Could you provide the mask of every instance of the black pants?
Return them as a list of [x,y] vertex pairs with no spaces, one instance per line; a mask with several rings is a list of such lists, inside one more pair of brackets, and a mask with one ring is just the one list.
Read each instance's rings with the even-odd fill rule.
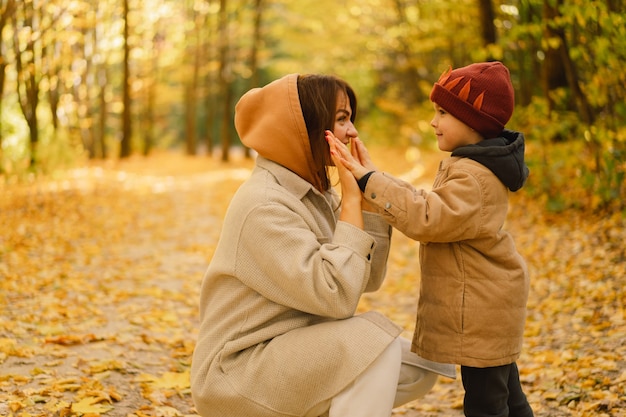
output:
[[516,362],[508,365],[484,368],[477,368],[461,366],[462,381],[465,390],[464,405],[464,412],[466,417],[533,417],[533,412],[522,390],[519,378],[519,373]]

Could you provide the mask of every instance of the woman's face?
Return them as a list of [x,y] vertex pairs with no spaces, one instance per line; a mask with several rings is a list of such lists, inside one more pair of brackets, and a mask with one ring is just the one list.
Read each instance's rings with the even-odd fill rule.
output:
[[340,92],[337,97],[337,102],[335,116],[335,120],[333,130],[333,134],[346,145],[350,143],[351,139],[358,136],[358,132],[351,120],[352,110],[349,99],[345,93]]

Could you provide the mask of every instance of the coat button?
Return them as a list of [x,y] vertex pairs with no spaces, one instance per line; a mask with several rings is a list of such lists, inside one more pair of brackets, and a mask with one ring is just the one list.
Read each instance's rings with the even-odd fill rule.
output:
[[371,196],[372,199],[376,199],[377,196],[376,193],[372,193]]
[[391,204],[390,202],[387,202],[384,207],[385,207],[386,210],[390,209],[392,205]]

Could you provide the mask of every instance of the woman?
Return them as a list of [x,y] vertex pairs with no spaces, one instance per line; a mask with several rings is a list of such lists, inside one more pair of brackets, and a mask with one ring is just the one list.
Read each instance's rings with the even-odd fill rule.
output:
[[[388,417],[393,407],[424,395],[437,379],[428,363],[410,352],[410,342],[398,337],[402,329],[375,311],[354,316],[362,292],[377,290],[383,281],[389,247],[391,229],[377,214],[362,211],[361,193],[352,174],[337,163],[342,189],[342,208],[330,182],[326,168],[333,163],[324,133],[328,128],[347,145],[358,133],[353,124],[356,114],[356,96],[347,83],[332,76],[292,74],[246,93],[236,105],[235,125],[242,142],[258,153],[255,170],[233,197],[225,218],[221,236],[201,288],[201,325],[192,367],[192,392],[198,413],[211,417],[356,416]],[[450,369],[434,370],[443,373],[450,373]]]

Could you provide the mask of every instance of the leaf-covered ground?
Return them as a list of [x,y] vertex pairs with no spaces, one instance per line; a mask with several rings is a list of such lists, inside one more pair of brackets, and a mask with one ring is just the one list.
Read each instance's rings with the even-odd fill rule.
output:
[[[237,158],[228,166],[206,157],[190,158],[170,154],[115,163],[94,164],[26,184],[0,186],[0,416],[182,416],[195,414],[189,391],[189,367],[197,329],[197,301],[199,284],[218,237],[223,215],[233,191],[249,173],[252,162]],[[573,213],[546,215],[541,205],[522,194],[513,197],[508,226],[530,266],[532,282],[524,352],[519,362],[524,387],[537,416],[626,416],[626,285],[625,221],[621,216],[603,217]],[[377,308],[406,328],[405,336],[411,337],[419,277],[418,244],[395,232],[388,276],[383,291],[364,297],[360,309]],[[442,380],[425,398],[395,410],[394,416],[461,417],[463,389],[459,381]],[[428,187],[440,154],[420,158],[415,152],[405,154],[380,150],[376,154],[380,167]]]

